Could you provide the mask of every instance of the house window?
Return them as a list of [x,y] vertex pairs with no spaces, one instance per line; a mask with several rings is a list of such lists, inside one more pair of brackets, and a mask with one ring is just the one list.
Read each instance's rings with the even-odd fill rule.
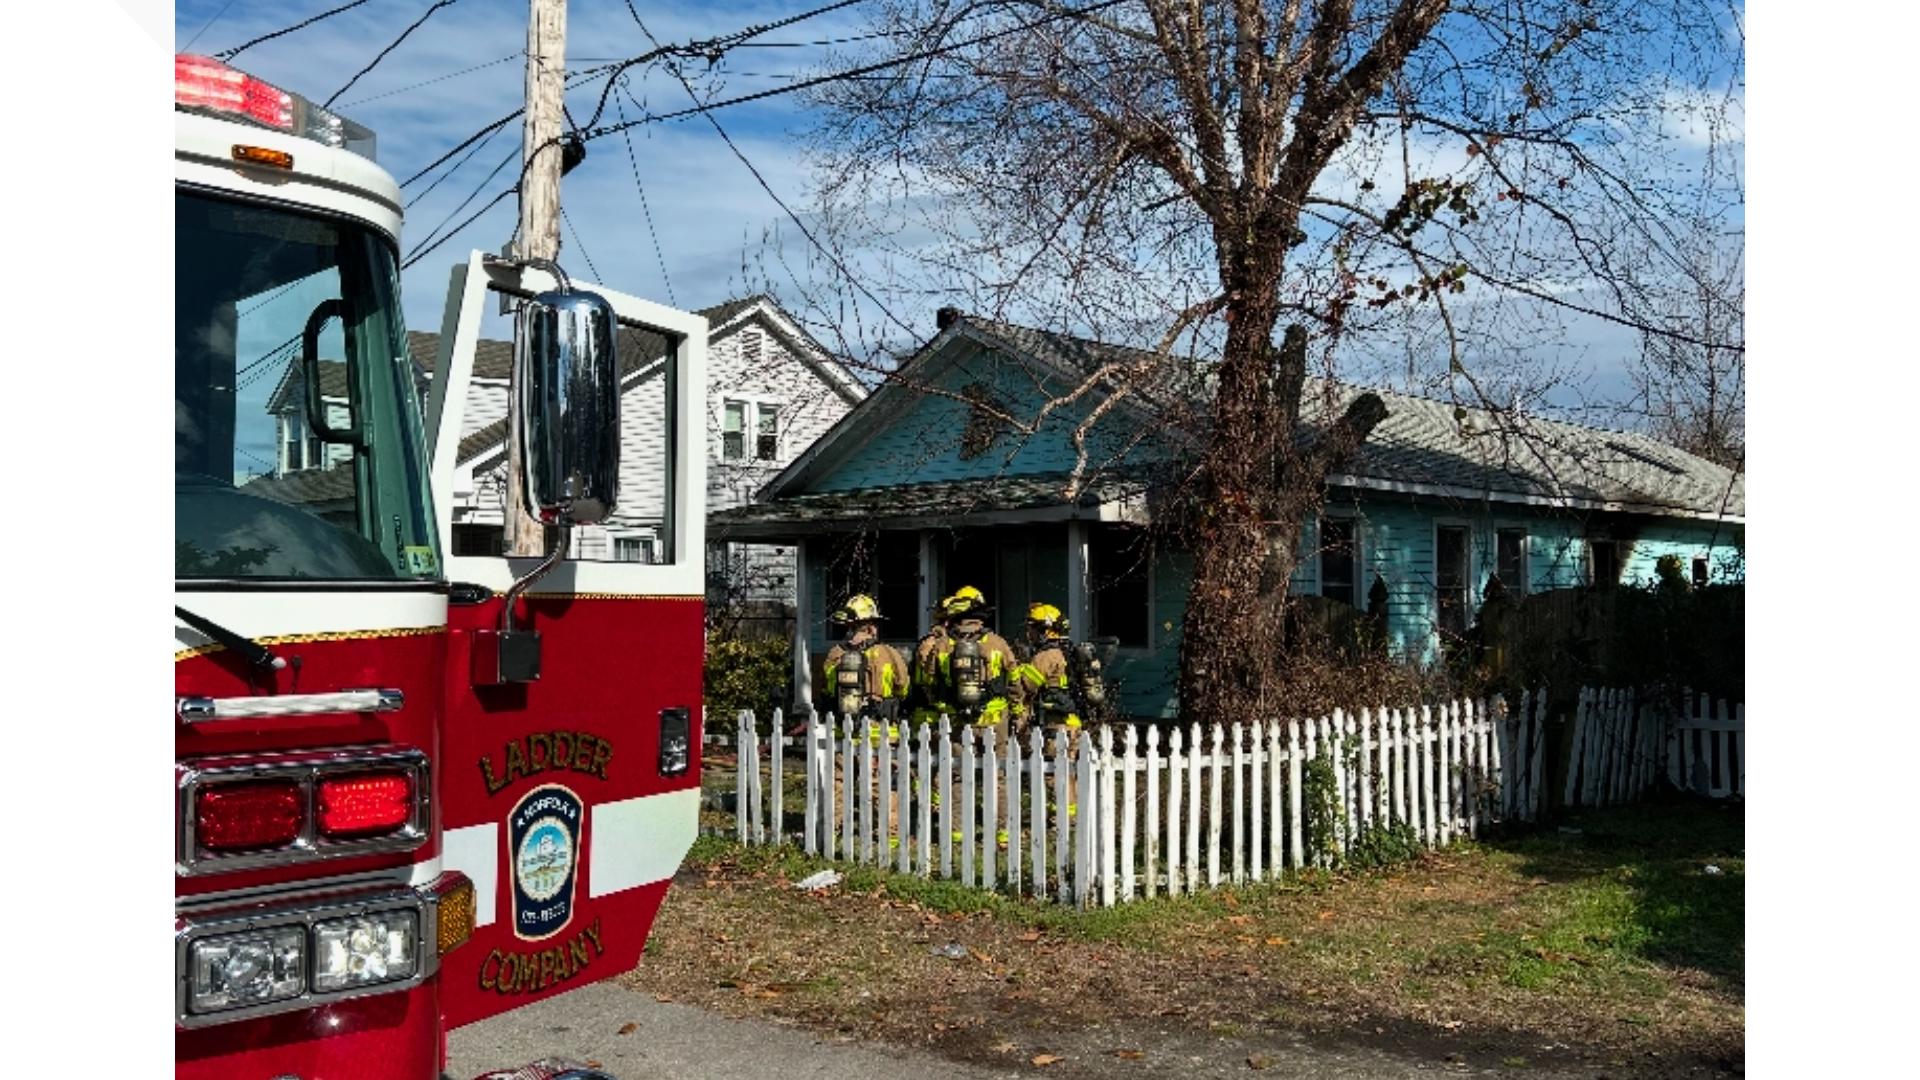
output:
[[656,543],[654,537],[615,537],[614,542],[614,551],[615,561],[652,564],[656,561]]
[[1464,636],[1468,626],[1468,583],[1470,579],[1470,553],[1468,529],[1462,526],[1440,526],[1436,529],[1435,574],[1439,627],[1444,636]]
[[1693,557],[1691,570],[1692,574],[1692,583],[1695,588],[1703,588],[1708,585],[1709,577],[1709,561],[1707,556],[1701,555]]
[[757,433],[755,456],[759,461],[775,461],[778,456],[778,405],[762,403],[757,406]]
[[1611,587],[1618,583],[1621,570],[1620,548],[1618,542],[1609,540],[1589,540],[1592,572],[1592,584],[1597,587]]
[[1356,591],[1356,568],[1355,525],[1351,518],[1324,518],[1320,524],[1320,540],[1319,563],[1321,596],[1357,607],[1361,606]]
[[1529,585],[1527,571],[1527,532],[1522,528],[1501,528],[1496,531],[1496,561],[1495,574],[1506,591],[1515,596],[1526,595]]
[[1089,575],[1092,587],[1093,637],[1115,637],[1123,648],[1149,648],[1150,604],[1149,544],[1144,530],[1108,527],[1091,529],[1089,537]]
[[283,451],[282,472],[298,471],[304,467],[302,455],[305,444],[302,419],[297,411],[289,411],[282,414],[283,438]]
[[500,526],[469,524],[455,524],[452,529],[453,555],[460,556],[492,557],[502,555],[504,547],[504,528]]
[[746,402],[727,400],[723,407],[722,456],[724,460],[743,460],[745,455]]
[[888,532],[879,535],[876,553],[876,579],[873,594],[881,612],[889,618],[884,627],[887,637],[911,638],[917,625],[917,617],[920,571],[918,534],[911,532]]

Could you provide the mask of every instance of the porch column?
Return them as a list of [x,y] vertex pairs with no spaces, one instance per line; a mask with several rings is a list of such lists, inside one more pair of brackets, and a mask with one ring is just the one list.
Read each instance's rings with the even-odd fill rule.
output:
[[1073,635],[1084,641],[1092,633],[1089,583],[1088,578],[1088,522],[1078,519],[1071,519],[1066,523],[1067,579],[1067,616],[1070,621]]
[[918,608],[915,618],[915,640],[922,638],[931,632],[932,624],[931,611],[936,599],[935,592],[934,538],[931,530],[921,530],[918,534],[918,561],[919,573],[917,595]]
[[811,610],[806,538],[799,538],[794,547],[795,629],[792,651],[794,687],[793,711],[795,719],[813,715],[810,649],[809,643],[814,614]]

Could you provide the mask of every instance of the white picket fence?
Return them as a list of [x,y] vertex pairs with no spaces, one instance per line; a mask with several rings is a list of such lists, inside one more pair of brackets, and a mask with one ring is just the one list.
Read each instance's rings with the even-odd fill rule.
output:
[[1744,704],[1721,701],[1714,705],[1705,694],[1696,695],[1683,693],[1684,709],[1671,726],[1666,757],[1669,780],[1677,788],[1716,798],[1745,797]]
[[[1331,866],[1374,830],[1394,829],[1426,848],[1438,848],[1503,820],[1533,820],[1541,808],[1546,700],[1529,693],[1514,710],[1500,698],[1294,720],[1167,729],[1107,727],[1047,746],[1038,732],[1001,750],[974,728],[902,725],[892,740],[880,727],[812,717],[796,748],[805,791],[797,836],[808,854],[1073,904],[1107,906],[1144,896],[1188,894],[1221,884],[1267,880],[1306,865]],[[757,739],[753,713],[737,715],[736,838],[752,845],[792,842],[784,800],[790,738]]]
[[1679,697],[1684,704],[1679,715],[1657,695],[1622,688],[1586,688],[1581,691],[1570,735],[1571,742],[1562,803],[1567,807],[1619,805],[1641,799],[1663,775],[1673,788],[1717,798],[1744,796],[1744,706],[1719,702],[1717,716],[1708,697],[1683,691]]

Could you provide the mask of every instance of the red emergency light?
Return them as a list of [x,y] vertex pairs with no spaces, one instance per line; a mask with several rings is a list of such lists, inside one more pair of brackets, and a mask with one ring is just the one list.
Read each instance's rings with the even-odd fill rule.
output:
[[192,54],[176,54],[176,109],[241,120],[335,147],[340,147],[373,158],[374,133],[302,97],[239,70],[216,58]]
[[411,777],[405,772],[380,772],[367,774],[324,778],[318,785],[318,823],[321,834],[328,837],[362,837],[388,832],[405,826],[413,817],[414,791]]
[[298,785],[290,780],[210,785],[199,791],[195,804],[195,835],[199,844],[212,851],[233,851],[279,847],[293,843],[300,836],[305,817],[302,793]]

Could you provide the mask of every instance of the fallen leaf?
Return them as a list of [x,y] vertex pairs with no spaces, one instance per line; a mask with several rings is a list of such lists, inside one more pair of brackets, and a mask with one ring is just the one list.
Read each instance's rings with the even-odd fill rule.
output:
[[1114,1056],[1126,1060],[1142,1060],[1145,1056],[1143,1051],[1136,1049],[1119,1049],[1112,1052]]
[[1331,921],[1335,916],[1334,910],[1323,910],[1318,915],[1319,921]]
[[617,1034],[622,1035],[628,1035],[637,1030],[638,1024],[630,1022],[621,1026],[618,1030]]
[[674,1000],[672,996],[667,994],[656,994],[655,997],[656,1001],[662,1003],[670,1003]]
[[1007,1041],[1002,1041],[991,1048],[994,1052],[1005,1054],[1015,1052],[1018,1048],[1014,1043]]
[[1041,936],[1040,931],[1030,931],[1021,935],[1019,939],[1024,942],[1035,942],[1039,940]]
[[1257,1070],[1265,1070],[1273,1065],[1275,1059],[1269,1056],[1257,1054],[1247,1057],[1247,1063],[1250,1068]]
[[1269,946],[1284,946],[1289,944],[1289,940],[1283,937],[1275,936],[1277,937],[1269,937],[1265,939],[1265,944]]
[[1039,1067],[1045,1067],[1061,1061],[1065,1059],[1057,1055],[1045,1054],[1037,1054],[1031,1060],[1032,1064]]
[[1240,914],[1228,917],[1226,921],[1231,924],[1238,925],[1244,925],[1251,922],[1251,915]]

